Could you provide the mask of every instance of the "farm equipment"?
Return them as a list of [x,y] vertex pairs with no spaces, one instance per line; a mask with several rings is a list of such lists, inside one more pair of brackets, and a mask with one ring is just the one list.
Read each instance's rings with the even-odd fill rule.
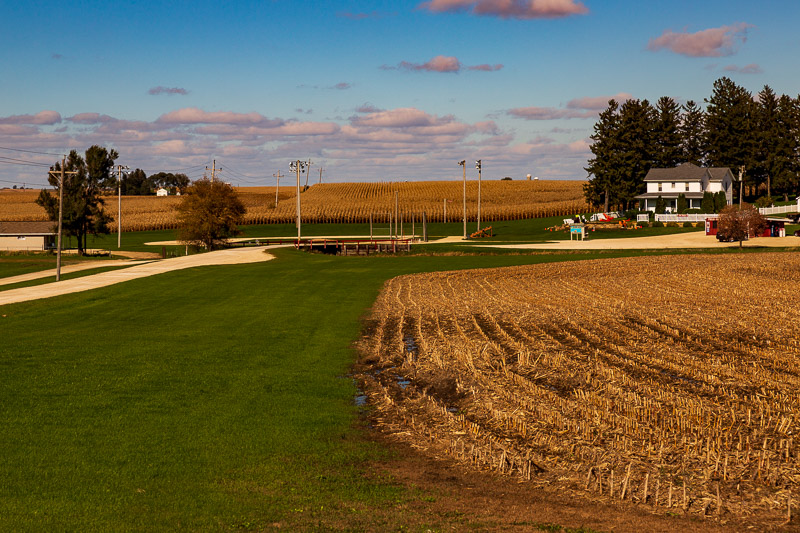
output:
[[475,232],[470,235],[471,238],[478,238],[493,237],[493,230],[492,226],[488,226]]

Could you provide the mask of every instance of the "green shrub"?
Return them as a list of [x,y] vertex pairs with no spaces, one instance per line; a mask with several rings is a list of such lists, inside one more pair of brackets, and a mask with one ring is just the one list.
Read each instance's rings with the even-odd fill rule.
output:
[[677,222],[667,222],[666,227],[678,227],[678,226]]
[[660,221],[656,221],[652,223],[652,227],[657,228],[664,227],[664,223]]
[[771,207],[774,203],[776,199],[772,197],[766,195],[759,198],[754,202],[754,206],[757,208]]
[[687,221],[683,223],[683,227],[686,228],[694,227],[693,223]]

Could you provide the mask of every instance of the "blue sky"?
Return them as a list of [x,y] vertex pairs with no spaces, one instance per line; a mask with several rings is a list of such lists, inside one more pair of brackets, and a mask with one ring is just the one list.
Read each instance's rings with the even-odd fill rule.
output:
[[229,182],[242,185],[269,185],[276,170],[287,173],[289,159],[312,159],[314,168],[325,167],[323,181],[378,181],[458,178],[460,159],[483,159],[485,178],[523,178],[528,172],[541,178],[583,179],[592,125],[609,97],[655,99],[663,95],[701,102],[710,95],[714,80],[725,75],[755,93],[768,83],[776,92],[796,96],[800,89],[800,34],[794,26],[800,18],[800,4],[793,2],[704,1],[645,2],[622,0],[446,0],[390,2],[319,2],[278,0],[257,2],[7,2],[2,8],[4,27],[0,42],[0,186],[46,183],[45,167],[14,164],[6,158],[52,164],[58,154],[100,143],[121,153],[119,163],[153,172],[186,168],[193,179],[215,158]]

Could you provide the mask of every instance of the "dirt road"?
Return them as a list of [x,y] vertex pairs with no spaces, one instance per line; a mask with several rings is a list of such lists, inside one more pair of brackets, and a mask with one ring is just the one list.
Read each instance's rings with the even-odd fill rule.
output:
[[[481,245],[496,248],[523,249],[562,250],[658,249],[727,248],[734,248],[739,247],[739,243],[722,243],[712,236],[708,236],[703,232],[692,232],[671,235],[601,239],[589,239],[585,241],[571,240],[526,244],[504,244],[500,243]],[[800,247],[800,238],[794,237],[775,238],[759,237],[744,242],[743,246],[748,248],[757,247]]]

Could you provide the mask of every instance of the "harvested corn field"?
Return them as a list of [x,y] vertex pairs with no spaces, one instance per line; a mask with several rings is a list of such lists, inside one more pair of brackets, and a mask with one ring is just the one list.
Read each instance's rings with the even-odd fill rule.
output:
[[429,453],[540,485],[551,485],[607,501],[627,500],[660,512],[688,513],[714,519],[778,524],[800,500],[800,449],[794,439],[800,427],[800,342],[796,336],[800,322],[800,256],[794,253],[631,258],[412,275],[391,279],[380,295],[360,343],[366,370],[359,375],[379,428]]

